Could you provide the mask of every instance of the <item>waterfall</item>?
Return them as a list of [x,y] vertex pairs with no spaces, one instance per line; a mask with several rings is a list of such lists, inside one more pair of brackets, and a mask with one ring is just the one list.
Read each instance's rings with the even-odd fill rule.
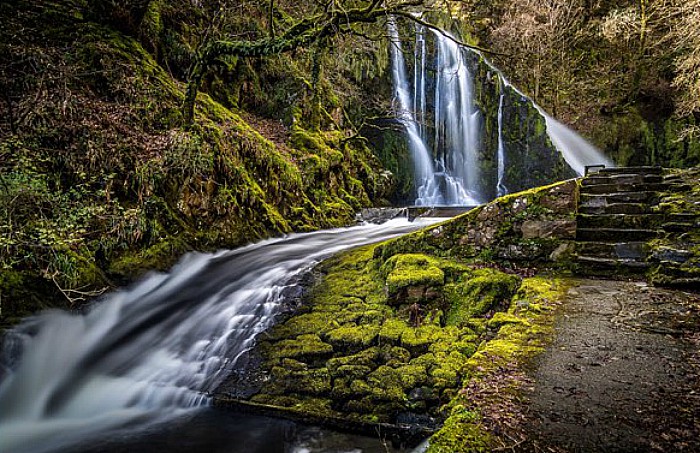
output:
[[414,168],[414,179],[417,191],[416,205],[439,205],[444,204],[444,198],[441,194],[432,159],[425,143],[420,135],[414,111],[412,109],[414,103],[411,98],[402,47],[397,28],[391,19],[388,24],[391,41],[392,69],[395,88],[395,95],[398,102],[398,118],[406,129],[410,151],[412,156]]
[[[445,32],[433,30],[428,35],[424,26],[416,24],[412,88],[407,77],[401,42],[395,21],[389,20],[389,29],[392,42],[392,65],[396,95],[399,105],[398,115],[406,129],[415,172],[417,192],[416,205],[444,204],[449,205],[477,205],[493,194],[500,196],[508,193],[509,189],[520,190],[524,188],[516,183],[514,188],[506,179],[506,150],[511,156],[523,156],[517,165],[537,157],[530,154],[528,137],[516,137],[524,143],[521,147],[507,146],[503,136],[504,103],[509,110],[523,103],[529,103],[541,114],[550,143],[545,146],[553,152],[557,151],[576,174],[583,175],[586,165],[615,166],[603,153],[572,130],[547,114],[542,108],[508,82],[505,76],[479,52],[459,45]],[[484,112],[494,111],[486,107],[480,111],[475,101],[473,66],[484,63],[491,73],[497,75],[500,88],[497,118],[484,118]],[[496,180],[486,178],[481,172],[481,155],[495,155],[497,159]],[[482,125],[490,121],[491,125],[496,119],[498,124],[497,149],[481,149],[486,145],[493,147],[496,141],[483,135],[486,131]],[[432,37],[435,67],[433,72],[426,69],[429,54],[426,36]],[[432,84],[433,90],[429,99],[427,90]],[[481,96],[481,102],[487,101],[488,97]],[[505,96],[509,96],[509,102],[505,102]],[[517,115],[507,116],[517,119]]]
[[447,205],[480,205],[478,157],[480,143],[479,132],[480,111],[475,107],[474,99],[473,78],[469,71],[461,48],[452,40],[435,31],[437,54],[437,70],[435,96],[435,134],[434,147],[445,182],[445,200]]
[[240,249],[212,254],[188,254],[167,274],[152,274],[130,288],[108,295],[83,313],[51,311],[29,319],[5,335],[0,363],[0,452],[66,451],[76,444],[137,427],[146,428],[207,406],[210,402],[209,395],[238,364],[238,359],[253,346],[256,335],[269,327],[282,307],[285,290],[317,262],[339,251],[405,233],[427,223],[412,224],[403,218],[380,225],[369,225],[290,236],[286,238],[266,241]]
[[[480,57],[487,66],[498,75],[502,89],[509,88],[532,104],[545,120],[546,124],[546,132],[552,143],[570,167],[581,177],[585,172],[585,165],[604,165],[608,167],[615,167],[614,163],[597,148],[570,128],[553,118],[540,106],[509,82],[505,75],[478,51],[469,49]],[[499,119],[499,138],[501,128]],[[499,107],[499,118],[502,112]]]
[[425,32],[425,27],[417,23],[416,28],[416,49],[414,61],[414,110],[418,127],[419,135],[424,143],[426,136],[426,105],[427,101],[426,94],[426,70],[427,48]]
[[398,116],[405,128],[413,161],[417,192],[416,205],[480,205],[478,161],[479,141],[478,135],[480,115],[473,102],[473,80],[467,69],[462,50],[451,40],[434,33],[438,43],[437,60],[438,75],[435,82],[434,114],[435,135],[432,139],[435,151],[432,155],[428,150],[429,139],[426,124],[429,114],[427,110],[427,56],[425,27],[416,26],[416,41],[414,56],[413,90],[410,89],[402,46],[395,23],[390,20],[388,26],[392,44],[392,66],[396,97],[399,103]]
[[498,120],[498,132],[497,167],[497,196],[501,197],[509,192],[504,183],[505,169],[505,147],[503,137],[503,104],[505,95],[501,92],[499,97]]
[[538,109],[545,119],[547,127],[547,132],[553,144],[561,153],[565,160],[574,171],[580,176],[585,173],[585,166],[590,165],[604,165],[607,167],[614,167],[613,163],[610,159],[603,155],[601,151],[571,129],[547,114],[544,110],[537,106]]

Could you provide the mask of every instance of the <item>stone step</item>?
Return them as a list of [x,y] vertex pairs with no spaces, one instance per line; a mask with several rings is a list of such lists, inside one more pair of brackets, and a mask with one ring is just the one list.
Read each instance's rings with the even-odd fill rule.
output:
[[660,183],[648,183],[618,184],[614,184],[599,184],[595,185],[581,186],[580,192],[583,194],[610,194],[636,192],[646,192],[650,191],[659,192],[671,192],[679,190],[684,190],[680,185]]
[[579,214],[577,217],[577,228],[603,228],[626,229],[646,229],[660,226],[663,220],[663,216],[659,214],[595,214],[591,215],[587,214]]
[[635,260],[645,260],[649,252],[649,248],[645,242],[636,241],[638,242],[576,242],[576,254],[584,256],[592,257],[616,259]]
[[698,228],[698,227],[695,223],[687,222],[666,222],[661,225],[661,229],[666,232],[671,233],[687,233]]
[[663,246],[654,250],[649,257],[649,261],[652,262],[659,263],[665,266],[668,266],[669,272],[673,272],[674,267],[684,264],[694,256],[693,252],[689,248],[691,247],[684,248],[667,246]]
[[654,281],[654,283],[661,284],[665,286],[677,288],[696,290],[700,287],[700,277],[683,277],[679,278],[672,278],[667,280],[659,281]]
[[576,273],[582,275],[598,276],[616,279],[624,279],[630,277],[640,277],[645,275],[650,266],[646,263],[642,261],[621,259],[612,259],[584,256],[578,256],[576,261],[577,267]]
[[599,197],[586,202],[581,203],[579,207],[579,213],[584,214],[596,215],[605,214],[648,214],[652,213],[652,208],[650,204],[642,203],[615,203],[607,204],[605,198]]
[[605,175],[616,174],[632,173],[645,174],[655,174],[659,175],[664,173],[663,167],[655,166],[636,166],[634,167],[613,167],[601,169],[596,173]]
[[581,193],[580,198],[580,203],[586,205],[596,204],[601,205],[605,205],[617,203],[644,203],[653,204],[657,203],[659,197],[656,192],[648,191],[640,191],[636,192],[607,193],[601,194],[591,194]]
[[700,220],[700,215],[696,213],[690,212],[682,212],[678,213],[665,213],[665,219],[668,221],[677,222],[681,222],[693,224],[697,224]]
[[606,185],[611,184],[634,184],[657,183],[662,183],[664,178],[660,175],[630,174],[622,173],[624,174],[606,175],[596,175],[585,177],[581,182],[582,186]]
[[576,235],[576,241],[583,241],[606,242],[629,242],[644,241],[659,236],[659,231],[651,229],[630,229],[608,228],[577,228]]

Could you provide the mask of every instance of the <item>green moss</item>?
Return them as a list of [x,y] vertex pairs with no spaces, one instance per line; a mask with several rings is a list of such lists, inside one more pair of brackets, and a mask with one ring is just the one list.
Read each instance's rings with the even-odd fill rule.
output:
[[312,334],[322,332],[340,326],[332,312],[323,312],[313,311],[315,312],[302,314],[295,316],[283,323],[274,327],[266,336],[267,338],[274,339],[295,338],[299,335]]
[[403,255],[396,255],[385,262],[381,270],[383,275],[386,275],[386,285],[389,295],[395,294],[400,290],[409,286],[439,286],[443,285],[445,278],[444,272],[438,266],[436,260],[425,255],[415,254],[405,254]]
[[429,378],[427,370],[424,365],[414,364],[408,364],[396,368],[396,370],[399,374],[401,382],[403,388],[407,390],[429,383]]
[[447,285],[445,290],[450,306],[446,318],[447,325],[462,325],[470,318],[483,315],[487,312],[496,308],[503,303],[507,304],[519,286],[520,280],[517,276],[508,274],[492,269],[476,269],[473,274],[460,282]]
[[401,345],[408,350],[415,356],[425,353],[432,344],[440,342],[449,342],[454,340],[458,337],[453,329],[442,329],[441,327],[433,325],[424,325],[417,328],[409,328],[404,331],[401,337]]
[[399,344],[400,339],[403,333],[409,329],[408,324],[402,320],[391,318],[384,321],[379,332],[379,339],[380,343],[386,343],[395,345]]
[[521,317],[505,312],[497,312],[488,322],[488,326],[491,328],[499,328],[506,324],[529,324],[527,320]]
[[367,376],[367,383],[371,388],[371,395],[377,400],[382,401],[403,402],[406,398],[404,383],[401,373],[398,370],[388,366],[382,365]]
[[269,354],[271,358],[278,358],[309,359],[313,359],[330,355],[333,351],[333,347],[329,344],[322,341],[318,335],[312,334],[300,335],[294,339],[289,339],[278,342],[270,349]]
[[327,369],[323,368],[319,369],[291,369],[279,366],[272,368],[271,374],[273,386],[267,389],[267,393],[274,394],[296,393],[304,395],[321,396],[330,394],[331,388],[331,377]]
[[383,346],[382,350],[381,359],[385,364],[389,366],[398,367],[409,362],[411,358],[410,352],[404,348],[396,346],[393,346],[388,348]]
[[492,442],[492,438],[486,427],[482,425],[480,413],[469,411],[462,406],[455,406],[440,431],[431,437],[427,453],[475,453],[487,452],[491,451]]
[[448,353],[436,353],[437,362],[436,366],[431,369],[430,374],[433,379],[433,386],[440,389],[455,389],[461,381],[462,371],[467,362],[467,357],[456,351],[452,351]]
[[380,355],[380,349],[377,347],[371,347],[355,354],[333,358],[328,360],[326,364],[327,368],[333,373],[342,366],[364,366],[372,369],[376,368]]
[[346,348],[368,347],[374,343],[377,337],[379,330],[379,326],[373,325],[345,325],[333,330],[328,331],[326,334],[328,341],[337,348],[343,349]]

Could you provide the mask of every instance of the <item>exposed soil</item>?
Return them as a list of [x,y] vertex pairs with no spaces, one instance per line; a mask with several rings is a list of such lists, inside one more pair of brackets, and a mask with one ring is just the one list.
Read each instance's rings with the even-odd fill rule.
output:
[[700,451],[700,294],[648,287],[643,283],[596,280],[577,280],[570,290],[555,326],[555,338],[545,352],[536,359],[530,372],[531,385],[523,390],[524,406],[515,450],[567,452],[594,451],[616,452],[651,451]]

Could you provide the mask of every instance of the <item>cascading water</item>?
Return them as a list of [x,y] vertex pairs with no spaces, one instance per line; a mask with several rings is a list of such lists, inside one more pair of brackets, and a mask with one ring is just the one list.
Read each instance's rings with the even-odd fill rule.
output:
[[480,111],[475,107],[473,91],[473,78],[469,72],[461,49],[454,41],[439,33],[434,33],[437,50],[437,71],[435,93],[435,134],[434,147],[445,182],[446,205],[480,205],[478,159],[478,155],[480,143],[479,136]]
[[270,326],[281,307],[283,290],[317,262],[339,251],[405,233],[427,223],[412,224],[403,218],[380,225],[370,225],[292,236],[284,239],[270,240],[234,251],[188,255],[168,274],[152,274],[131,288],[111,294],[82,314],[53,311],[29,319],[6,335],[0,371],[0,452],[32,452],[64,450],[88,439],[106,438],[106,433],[138,426],[151,426],[210,404],[209,395],[237,365],[238,358],[253,346],[256,335]]
[[399,102],[398,117],[406,129],[410,151],[413,158],[415,181],[418,194],[415,203],[417,205],[439,205],[444,204],[444,198],[440,192],[432,159],[425,143],[421,137],[413,108],[414,104],[411,98],[402,47],[397,28],[393,20],[389,20],[388,25],[391,42],[392,67],[396,98]]
[[[401,110],[399,115],[406,127],[416,173],[416,185],[418,189],[417,205],[437,204],[458,205],[478,204],[490,196],[502,196],[513,188],[506,180],[506,152],[519,153],[519,149],[506,149],[503,133],[504,108],[519,108],[517,104],[530,103],[543,118],[552,151],[556,149],[575,173],[582,176],[586,165],[598,165],[615,166],[600,151],[572,130],[556,120],[509,83],[502,73],[477,51],[461,46],[447,33],[434,30],[429,35],[421,24],[416,26],[416,44],[414,52],[413,99],[411,99],[399,35],[395,23],[390,22],[390,32],[392,39],[392,60],[396,90]],[[485,130],[482,124],[484,114],[476,105],[474,97],[474,79],[471,67],[476,64],[466,56],[478,56],[477,60],[488,66],[488,74],[496,74],[500,83],[497,144],[484,138]],[[480,173],[480,155],[494,155],[497,165],[495,178]],[[425,71],[428,60],[427,35],[434,41],[435,71]],[[519,164],[532,158],[527,137],[519,137],[524,144]],[[432,98],[427,99],[426,90],[431,84],[435,87]],[[433,118],[433,131],[425,126],[428,118]],[[431,143],[433,154],[427,153]],[[434,78],[426,79],[431,73],[435,74]],[[480,149],[488,143],[489,149]],[[523,118],[513,114],[510,118]],[[509,97],[509,102],[504,102],[504,97]],[[524,188],[515,184],[517,190]],[[493,122],[497,118],[486,118]]]
[[505,95],[502,92],[499,97],[498,122],[498,127],[497,172],[497,196],[499,197],[509,193],[504,183],[505,169],[505,147],[503,137],[503,104]]
[[426,122],[429,117],[427,110],[427,69],[426,28],[417,24],[414,60],[413,96],[411,100],[402,48],[395,22],[389,21],[389,28],[392,45],[392,63],[396,93],[400,108],[399,117],[406,128],[415,170],[417,192],[416,205],[462,205],[471,206],[480,204],[478,161],[479,140],[478,135],[480,115],[473,102],[473,81],[464,61],[462,51],[453,41],[438,33],[434,33],[437,44],[437,61],[438,75],[435,82],[434,104],[434,134],[433,141],[435,160],[428,151],[431,137],[428,137]]

